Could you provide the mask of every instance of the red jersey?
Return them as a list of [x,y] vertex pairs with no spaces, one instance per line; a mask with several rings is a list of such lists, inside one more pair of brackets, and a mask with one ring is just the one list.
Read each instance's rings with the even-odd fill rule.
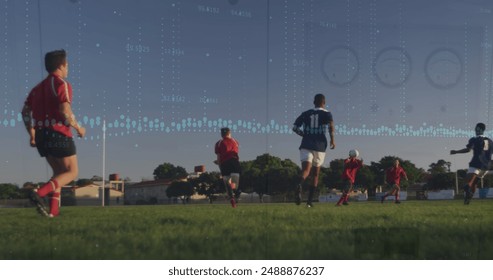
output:
[[65,102],[72,103],[72,89],[70,84],[57,75],[51,74],[32,89],[24,103],[31,108],[32,112],[33,123],[35,128],[47,128],[61,133],[69,137],[72,137],[72,132],[70,126],[66,123],[65,118],[60,111],[60,105]]
[[353,184],[354,184],[357,171],[363,166],[363,165],[362,161],[351,157],[344,160],[344,170],[342,176],[343,179],[348,180]]
[[234,138],[230,137],[224,137],[223,139],[218,141],[215,145],[215,153],[220,156],[219,157],[220,164],[230,159],[234,158],[239,159],[238,153],[239,151],[239,143]]
[[402,175],[403,176],[407,177],[407,176],[404,170],[401,166],[397,166],[399,167],[392,167],[386,170],[386,179],[388,184],[393,184],[400,185],[400,180]]

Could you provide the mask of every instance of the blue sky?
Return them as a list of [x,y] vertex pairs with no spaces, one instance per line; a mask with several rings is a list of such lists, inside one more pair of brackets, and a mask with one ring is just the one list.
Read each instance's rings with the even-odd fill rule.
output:
[[477,121],[483,121],[491,128],[492,52],[493,4],[479,0],[392,1],[388,0],[299,0],[267,0],[86,1],[82,0],[22,1],[7,0],[0,4],[2,18],[0,50],[0,130],[3,138],[0,153],[0,182],[45,181],[50,175],[48,167],[28,145],[28,139],[18,115],[24,99],[31,88],[46,76],[42,60],[45,52],[63,47],[69,54],[70,71],[68,80],[74,88],[74,110],[80,122],[87,127],[87,137],[76,141],[81,179],[102,174],[102,122],[106,120],[106,173],[118,173],[135,181],[152,178],[153,169],[165,161],[182,166],[191,172],[194,166],[205,164],[208,171],[215,170],[213,146],[219,137],[218,128],[232,126],[234,137],[239,139],[241,160],[250,160],[266,152],[298,162],[299,137],[289,132],[293,121],[302,111],[311,107],[314,94],[321,92],[327,96],[327,108],[333,113],[336,126],[336,150],[328,152],[326,164],[332,159],[345,157],[350,149],[357,148],[368,163],[387,155],[395,155],[411,161],[424,168],[440,159],[451,161],[453,169],[466,168],[470,155],[449,156],[449,150],[463,148]]

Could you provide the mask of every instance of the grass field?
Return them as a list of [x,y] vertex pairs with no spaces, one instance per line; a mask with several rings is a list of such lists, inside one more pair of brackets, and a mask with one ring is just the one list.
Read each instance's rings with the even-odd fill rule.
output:
[[120,207],[63,207],[59,218],[49,219],[39,216],[33,208],[0,208],[0,259],[158,259],[211,259],[331,259],[493,259],[493,200],[474,200],[467,206],[458,201],[408,201],[401,204],[372,202],[357,202],[345,207],[336,207],[332,204],[317,204],[312,208],[290,204],[240,204],[236,210],[225,204],[207,205],[130,206]]

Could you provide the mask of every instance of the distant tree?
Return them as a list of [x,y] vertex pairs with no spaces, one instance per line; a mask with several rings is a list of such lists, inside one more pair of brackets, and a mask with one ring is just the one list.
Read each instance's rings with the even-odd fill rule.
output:
[[76,186],[81,187],[87,186],[93,184],[93,180],[91,179],[80,179],[75,182],[75,184]]
[[356,175],[355,184],[356,187],[360,187],[366,190],[367,189],[372,189],[376,186],[375,175],[371,170],[369,166],[364,164],[362,168],[360,169]]
[[90,180],[94,182],[95,181],[103,181],[102,177],[97,175],[93,175],[91,179]]
[[436,190],[434,191],[445,189],[454,189],[455,187],[455,173],[451,172],[445,172],[443,173],[435,173],[430,175],[428,180],[426,184],[425,185],[426,189],[431,190]]
[[286,195],[294,190],[294,188],[298,181],[297,177],[299,176],[299,168],[295,163],[288,159],[282,160],[279,158],[266,153],[257,157],[255,160],[247,162],[241,162],[242,168],[242,175],[240,179],[240,185],[243,191],[250,190],[255,191],[259,196],[260,201],[263,201],[263,195]]
[[190,197],[194,194],[194,189],[193,185],[189,182],[185,181],[175,181],[171,183],[171,184],[166,190],[166,194],[168,198],[176,197],[181,199],[184,204],[189,201]]
[[208,201],[212,204],[217,197],[217,193],[225,193],[225,188],[223,183],[219,172],[206,172],[201,174],[198,178],[191,179],[189,181],[192,185],[197,193],[201,195],[204,195],[210,200]]
[[456,182],[456,176],[455,172],[450,172],[451,163],[441,159],[434,163],[430,163],[428,171],[429,173],[425,187],[430,190],[452,189],[455,188]]
[[155,169],[153,173],[154,177],[154,179],[168,179],[173,180],[185,178],[187,175],[185,168],[178,166],[174,166],[173,164],[169,163],[164,163],[155,168]]
[[3,183],[1,184],[0,185],[0,199],[13,199],[20,198],[20,194],[18,186],[14,184],[7,183]]
[[429,166],[428,172],[430,172],[430,174],[434,174],[445,173],[450,172],[451,162],[448,162],[442,159],[440,159],[435,163],[431,163]]
[[343,187],[343,181],[341,177],[342,173],[344,169],[344,160],[342,159],[334,159],[329,163],[329,167],[326,173],[325,177],[322,182],[330,189],[336,188],[337,189],[342,189]]

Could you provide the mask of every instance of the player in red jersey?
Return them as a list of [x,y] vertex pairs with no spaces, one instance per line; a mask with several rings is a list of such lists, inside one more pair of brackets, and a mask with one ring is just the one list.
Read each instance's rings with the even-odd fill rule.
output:
[[[49,74],[45,79],[32,89],[25,101],[22,111],[24,125],[30,137],[30,147],[36,147],[41,157],[45,157],[53,172],[52,178],[45,184],[31,193],[30,199],[37,207],[38,212],[45,216],[54,217],[59,215],[59,204],[61,187],[73,181],[78,176],[78,165],[75,146],[71,129],[75,129],[79,137],[85,137],[85,128],[79,125],[71,109],[72,97],[72,89],[70,84],[64,80],[68,75],[68,64],[66,52],[62,49],[46,53],[45,58],[45,68]],[[50,195],[50,209],[49,214],[41,198]]]
[[231,136],[231,132],[229,128],[225,127],[221,129],[221,135],[222,139],[218,141],[215,145],[215,154],[217,155],[217,159],[214,162],[219,165],[221,173],[232,207],[236,209],[236,204],[240,193],[239,186],[239,181],[241,170],[239,160],[239,145],[238,141]]
[[344,205],[348,205],[349,194],[353,189],[354,184],[357,171],[363,166],[363,160],[357,159],[357,153],[354,154],[350,153],[350,156],[344,160],[344,170],[342,175],[342,179],[343,179],[345,183],[345,187],[343,193],[341,197],[337,203],[336,206]]
[[394,162],[394,166],[386,170],[386,177],[387,185],[391,188],[381,199],[381,203],[383,203],[387,196],[391,195],[395,195],[395,203],[399,204],[400,202],[399,191],[400,193],[400,183],[401,177],[404,177],[407,182],[408,178],[406,173],[402,167],[400,166],[400,162],[396,159]]

